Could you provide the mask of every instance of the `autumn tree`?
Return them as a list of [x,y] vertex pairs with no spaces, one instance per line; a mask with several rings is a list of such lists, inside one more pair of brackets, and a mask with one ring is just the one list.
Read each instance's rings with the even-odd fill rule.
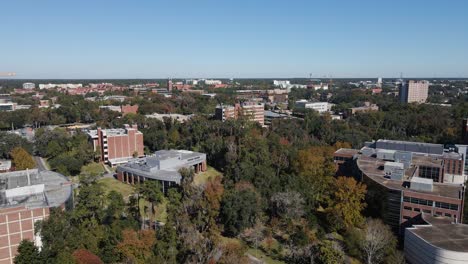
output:
[[[332,182],[332,175],[334,175],[333,148],[326,146],[316,146],[310,148],[298,151],[297,156],[293,163],[293,168],[301,180],[299,188],[305,197],[307,197],[311,203],[319,203],[324,202],[327,195],[327,191],[329,190],[329,186]],[[300,188],[305,186],[309,188]]]
[[16,169],[16,170],[20,170],[33,169],[36,165],[36,164],[33,158],[24,148],[20,147],[16,147],[11,151],[10,156],[11,156],[13,165]]
[[357,182],[354,178],[348,177],[339,177],[333,180],[331,195],[329,202],[329,207],[327,208],[328,214],[332,215],[333,222],[340,221],[343,227],[347,228],[355,226],[360,227],[364,222],[364,218],[360,212],[367,206],[364,202],[366,191],[366,186]]
[[103,264],[102,260],[97,256],[89,251],[85,249],[77,249],[79,250],[75,250],[72,255],[74,260],[75,260],[76,264]]
[[122,241],[116,246],[120,252],[126,259],[135,263],[146,263],[152,256],[152,249],[154,245],[156,236],[154,230],[146,230],[136,231],[129,229],[127,229],[122,232]]

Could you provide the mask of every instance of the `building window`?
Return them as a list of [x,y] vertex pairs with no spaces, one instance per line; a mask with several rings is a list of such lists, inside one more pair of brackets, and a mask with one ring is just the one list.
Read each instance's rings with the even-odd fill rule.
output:
[[415,213],[416,212],[420,212],[421,211],[420,208],[414,208]]
[[447,217],[451,217],[451,214],[447,213],[443,214]]
[[441,202],[436,202],[435,205],[435,207],[440,208],[453,210],[457,211],[458,209],[458,205],[456,204],[452,204]]
[[423,209],[423,212],[426,213],[431,214],[431,210]]
[[404,209],[407,210],[412,211],[412,208],[407,206],[404,206]]
[[434,182],[439,182],[440,170],[440,168],[436,167],[423,166],[419,166],[419,177],[431,179],[433,179]]
[[432,200],[428,200],[422,199],[411,197],[405,197],[403,198],[404,202],[408,202],[410,203],[422,205],[431,206],[433,205],[433,201]]

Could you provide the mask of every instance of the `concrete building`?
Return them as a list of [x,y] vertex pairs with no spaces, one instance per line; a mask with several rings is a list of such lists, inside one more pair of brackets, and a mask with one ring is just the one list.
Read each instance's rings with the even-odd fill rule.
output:
[[117,180],[130,184],[142,183],[147,180],[156,180],[160,182],[163,190],[164,191],[176,184],[180,184],[182,178],[179,172],[180,168],[193,168],[195,173],[206,171],[207,167],[206,160],[206,154],[184,150],[161,150],[155,152],[153,155],[131,160],[126,164],[117,167]]
[[288,119],[292,118],[291,117],[290,115],[284,113],[269,111],[265,111],[264,114],[264,118],[265,126],[271,126],[273,120]]
[[54,88],[67,89],[72,89],[81,88],[84,86],[80,83],[76,84],[70,84],[72,83],[66,84],[54,84],[48,83],[50,84],[39,84],[39,89],[50,89]]
[[378,111],[379,109],[379,108],[376,104],[372,104],[369,102],[365,102],[364,105],[365,106],[357,107],[350,108],[348,112],[349,112],[348,115],[354,115],[357,113],[362,112],[360,113],[365,112]]
[[466,177],[463,170],[466,150],[466,146],[458,145],[458,149],[454,151],[444,150],[443,145],[414,142],[380,140],[376,142],[367,143],[361,150],[352,150],[342,149],[335,152],[335,162],[338,170],[348,169],[349,174],[361,179],[368,187],[367,197],[370,210],[379,213],[384,222],[392,227],[395,232],[401,234],[404,228],[413,224],[415,219],[422,213],[439,216],[445,216],[451,218],[453,222],[458,223],[462,222],[464,198],[464,184]]
[[221,80],[205,79],[204,81],[205,85],[221,85],[222,83],[222,81]]
[[72,190],[72,185],[65,176],[49,171],[41,171],[35,170],[19,171],[4,173],[0,173],[0,264],[13,264],[14,256],[16,255],[18,246],[21,241],[26,239],[35,242],[36,246],[42,246],[40,235],[36,234],[35,223],[48,217],[50,208],[55,207],[68,208],[71,206]]
[[92,141],[95,152],[99,149],[101,156],[101,160],[111,166],[114,166],[125,163],[129,160],[136,157],[141,157],[144,155],[143,134],[138,130],[136,125],[133,126],[125,125],[125,129],[103,129],[99,128],[96,130],[91,130],[87,133]]
[[236,98],[240,100],[251,100],[255,98],[262,98],[264,102],[271,103],[284,103],[288,101],[288,91],[284,89],[271,89],[267,90],[237,90],[236,93]]
[[15,111],[17,108],[17,103],[12,102],[11,98],[9,94],[0,94],[0,111]]
[[146,118],[153,118],[163,121],[166,119],[176,120],[180,122],[181,123],[183,123],[189,120],[194,116],[192,115],[173,114],[166,114],[152,113],[154,114],[145,115]]
[[124,116],[131,113],[133,114],[137,114],[139,107],[138,105],[124,105],[116,106],[112,105],[109,105],[105,106],[101,106],[98,108],[102,109],[106,109],[108,110],[117,112],[122,113],[123,117]]
[[10,171],[11,167],[11,160],[1,160],[0,158],[0,172],[6,172]]
[[242,116],[247,117],[249,120],[257,122],[264,127],[264,114],[265,112],[263,103],[251,102],[244,102],[244,103],[232,105],[217,105],[215,112],[215,118],[219,120],[225,121],[231,118],[236,119]]
[[444,263],[457,264],[468,263],[468,225],[462,224],[454,224],[451,218],[443,217],[434,217],[429,214],[423,213],[421,219],[424,224],[414,226],[405,230],[404,247],[404,252],[407,262],[411,264],[446,264]]
[[295,109],[300,109],[304,110],[307,109],[311,109],[316,111],[320,113],[322,113],[330,111],[331,109],[332,104],[330,104],[327,102],[310,102],[304,99],[300,100],[295,102]]
[[400,102],[405,103],[425,103],[428,97],[429,83],[428,81],[420,81],[410,80],[405,83],[406,82],[402,82],[399,89]]
[[33,83],[23,83],[23,89],[29,89],[27,90],[35,89],[35,84]]

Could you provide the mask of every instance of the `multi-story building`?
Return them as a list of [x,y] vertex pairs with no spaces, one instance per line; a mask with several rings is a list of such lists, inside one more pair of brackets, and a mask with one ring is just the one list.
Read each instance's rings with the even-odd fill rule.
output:
[[270,89],[268,90],[237,90],[236,93],[236,98],[240,100],[251,100],[255,98],[262,98],[265,102],[272,103],[284,103],[288,101],[288,94],[287,90],[283,89]]
[[442,264],[449,263],[457,264],[468,263],[468,225],[464,224],[454,224],[452,219],[444,217],[434,217],[429,214],[422,213],[421,223],[405,230],[404,247],[404,251],[406,259],[410,264]]
[[218,85],[222,84],[222,81],[221,80],[205,79],[204,82],[206,85]]
[[410,226],[421,213],[433,215],[450,217],[454,223],[462,222],[464,197],[464,183],[466,179],[464,172],[464,160],[467,146],[457,145],[455,150],[445,150],[443,145],[389,140],[379,140],[368,144],[360,150],[341,149],[335,152],[335,162],[340,169],[347,169],[352,168],[352,174],[363,181],[368,187],[367,197],[369,210],[383,218],[384,222],[392,227],[395,232],[402,232],[404,227]]
[[200,172],[206,171],[207,167],[206,160],[206,154],[184,150],[161,150],[155,152],[153,155],[138,159],[134,159],[128,162],[127,164],[117,167],[117,180],[130,184],[142,183],[147,180],[156,180],[160,182],[163,192],[175,184],[180,184],[182,177],[179,171],[182,168],[192,168],[196,174]]
[[35,89],[35,84],[33,83],[23,83],[23,89],[29,89],[27,90]]
[[101,160],[111,166],[114,166],[125,163],[130,159],[144,156],[143,134],[138,129],[136,125],[133,126],[125,125],[125,129],[103,129],[99,128],[96,130],[90,130],[88,134],[93,144],[94,150],[100,152]]
[[300,100],[295,102],[295,109],[300,109],[304,110],[307,109],[311,109],[316,111],[320,113],[322,113],[326,112],[330,110],[332,105],[327,102],[310,102],[304,99]]
[[17,103],[12,102],[11,98],[9,94],[0,94],[0,111],[15,111],[17,108]]
[[365,101],[364,106],[350,108],[348,112],[348,115],[353,115],[359,112],[365,112],[378,111],[379,109],[379,107],[375,104],[371,104],[370,102],[366,102]]
[[35,223],[48,217],[50,208],[55,207],[67,208],[71,207],[72,185],[66,177],[55,172],[47,171],[40,171],[35,169],[31,170],[0,173],[0,264],[13,264],[17,249],[22,240],[29,240],[35,242],[36,246],[40,247],[42,245],[40,236],[35,229]]
[[219,120],[225,121],[232,118],[235,119],[239,118],[241,116],[247,117],[249,120],[257,122],[264,127],[264,114],[265,112],[263,103],[251,102],[244,102],[244,103],[232,105],[217,105],[215,112],[215,118]]
[[428,98],[429,82],[427,81],[422,80],[420,81],[410,80],[405,83],[406,82],[402,82],[400,87],[399,89],[399,93],[400,101],[404,103],[422,103],[426,102],[427,98]]

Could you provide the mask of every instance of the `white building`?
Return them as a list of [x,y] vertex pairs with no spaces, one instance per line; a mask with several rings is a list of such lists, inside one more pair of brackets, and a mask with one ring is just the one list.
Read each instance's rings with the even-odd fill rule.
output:
[[274,86],[280,87],[284,89],[291,85],[290,81],[288,80],[274,80],[273,83]]
[[33,83],[23,83],[23,89],[35,89],[35,84]]
[[70,84],[72,83],[66,84],[54,84],[48,83],[50,84],[39,84],[39,89],[49,89],[56,88],[67,89],[71,89],[82,88],[83,86],[83,85],[79,83],[80,84]]
[[330,110],[332,105],[327,102],[310,102],[304,99],[300,100],[295,102],[295,108],[298,109],[311,109],[316,111],[320,113],[322,113],[326,112]]
[[222,81],[220,80],[207,79],[203,81],[206,83],[204,84],[209,85],[217,85],[222,84]]
[[312,84],[309,86],[315,90],[320,90],[320,89],[324,90],[328,90],[329,88],[328,84],[322,83],[318,83],[320,84]]

